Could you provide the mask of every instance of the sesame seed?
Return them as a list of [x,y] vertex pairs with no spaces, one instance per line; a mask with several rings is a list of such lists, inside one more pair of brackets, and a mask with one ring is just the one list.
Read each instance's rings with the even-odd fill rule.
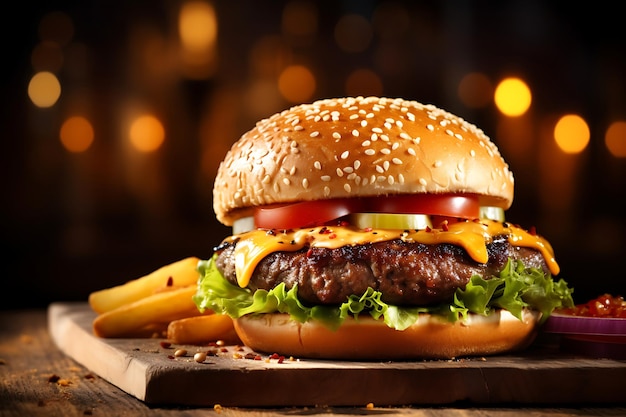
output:
[[456,136],[454,137],[460,140],[463,140],[463,138],[461,134],[457,133],[453,135]]
[[447,134],[450,136],[454,136],[454,134],[450,129],[446,129],[445,132]]
[[409,148],[407,149],[407,153],[408,153],[413,156],[416,156],[416,152],[415,151],[413,148]]
[[344,167],[343,170],[346,173],[352,173],[354,170],[354,168],[350,166],[346,166],[348,167]]
[[330,195],[330,188],[327,186],[325,186],[324,189],[324,196],[326,196]]
[[311,133],[310,136],[310,137],[314,137],[312,138],[319,136],[320,132],[319,134],[319,131],[315,131]]
[[430,124],[428,124],[427,127],[428,130],[433,131],[434,131],[434,126]]
[[314,167],[318,170],[321,170],[322,168],[321,163],[319,161],[315,161],[314,163]]
[[358,170],[361,164],[362,163],[358,160],[355,160],[353,164],[354,169],[357,170]]
[[437,168],[441,166],[442,165],[442,161],[438,160],[433,163],[433,167]]
[[380,173],[384,173],[384,168],[379,165],[376,165],[375,167],[376,171]]
[[378,127],[371,128],[372,132],[380,134],[383,133],[382,129]]
[[358,137],[359,135],[359,131],[355,129],[351,132],[353,136]]
[[371,145],[371,141],[367,140],[366,140],[362,142],[361,145],[361,146],[366,147]]
[[343,177],[344,174],[342,169],[338,168],[336,170],[337,176],[342,177]]
[[341,139],[341,134],[338,132],[333,132],[332,136],[333,136],[334,139]]
[[376,133],[372,133],[371,138],[372,141],[377,141],[378,139],[378,135]]
[[398,181],[400,184],[404,184],[405,180],[405,179],[402,173],[398,174]]
[[384,124],[385,128],[390,129],[392,128],[392,124],[388,122],[385,122]]
[[384,142],[388,142],[389,140],[389,139],[388,135],[382,134],[380,136],[381,140],[386,141]]
[[383,163],[383,167],[386,172],[388,170],[390,165],[389,161],[384,161]]
[[290,185],[291,182],[290,181],[288,178],[283,178],[283,183],[286,185]]
[[399,165],[403,164],[403,161],[398,158],[393,158],[392,161],[394,164]]
[[360,116],[357,114],[353,114],[351,115],[350,115],[349,119],[352,120],[356,119]]
[[476,153],[475,150],[471,149],[473,150],[470,150],[470,156],[475,157]]
[[262,180],[262,183],[267,184],[271,182],[271,177],[269,175],[265,175]]
[[299,131],[304,130],[304,127],[300,125],[298,125],[294,127],[294,131]]
[[367,149],[363,152],[367,155],[370,156],[375,155],[375,150],[370,148],[371,149]]
[[341,155],[341,159],[345,159],[344,160],[348,158],[349,154],[349,151],[344,151]]
[[395,180],[393,176],[394,175],[389,175],[387,179],[389,184],[392,185],[394,184]]
[[371,113],[371,112],[367,114],[366,118],[372,118],[374,117],[374,113]]
[[346,192],[350,193],[351,191],[351,187],[350,185],[346,183],[345,185],[344,183],[344,187],[343,187]]
[[368,123],[366,120],[362,120],[360,124],[361,124],[362,127],[366,127]]
[[307,189],[309,186],[309,180],[306,178],[305,177],[302,181],[302,184],[303,188]]
[[392,144],[392,150],[396,150],[398,149],[400,145],[400,144],[396,142]]
[[325,182],[329,182],[331,179],[332,178],[328,175],[323,175],[325,176],[321,176],[320,179]]
[[424,178],[420,178],[419,181],[420,184],[424,186],[428,185],[427,184],[427,182]]
[[387,148],[383,148],[379,151],[383,154],[386,154],[387,155],[391,153],[391,150]]
[[399,134],[400,138],[407,140],[410,140],[411,138],[411,136],[405,132],[402,132]]

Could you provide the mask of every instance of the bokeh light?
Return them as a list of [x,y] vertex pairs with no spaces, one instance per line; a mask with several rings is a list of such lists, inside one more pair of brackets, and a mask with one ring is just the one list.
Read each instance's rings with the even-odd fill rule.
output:
[[369,21],[363,16],[356,14],[348,14],[341,17],[341,18],[336,25],[334,34],[337,45],[345,52],[353,53],[362,52],[368,48],[373,38],[373,30]]
[[68,14],[60,11],[56,11],[46,14],[41,20],[39,24],[39,36],[42,41],[51,41],[61,46],[68,45],[74,35],[74,25],[72,20]]
[[590,139],[590,131],[588,126],[584,119],[578,115],[573,114],[569,114],[561,117],[557,122],[554,129],[554,138],[557,144],[562,151],[569,154],[573,154],[582,152],[588,144]]
[[491,101],[494,93],[492,83],[485,74],[477,72],[473,72],[465,75],[461,80],[458,86],[458,95],[461,101],[469,108],[485,108]]
[[180,11],[178,20],[179,26],[179,34],[181,45],[182,59],[186,76],[190,78],[199,79],[207,78],[213,73],[215,62],[215,53],[218,30],[217,18],[213,5],[206,2],[193,0],[183,4]]
[[315,92],[316,86],[316,81],[312,72],[306,67],[302,65],[292,65],[283,70],[279,77],[278,84],[281,95],[287,100],[293,103],[300,103],[309,101]]
[[524,81],[518,78],[506,78],[498,84],[495,91],[494,98],[497,107],[500,112],[507,116],[514,117],[523,115],[529,108],[532,101],[532,97],[530,89]]
[[159,119],[152,115],[144,115],[134,120],[131,125],[129,134],[131,143],[135,148],[141,152],[153,152],[160,148],[165,138],[165,131],[163,126]]
[[35,74],[31,79],[28,86],[28,95],[30,99],[37,107],[46,108],[53,106],[57,101],[61,94],[61,86],[59,81],[53,73],[47,71],[43,71]]
[[381,79],[375,72],[368,69],[357,69],[349,74],[346,81],[345,90],[347,96],[383,96],[383,84]]
[[80,153],[85,151],[90,147],[94,140],[94,130],[91,123],[84,117],[80,116],[74,116],[67,119],[62,125],[60,131],[60,140],[65,149],[73,153]]
[[605,137],[605,144],[610,153],[615,157],[626,158],[626,121],[619,120],[611,123],[606,132]]
[[33,50],[31,56],[31,64],[36,71],[48,71],[54,73],[58,72],[62,68],[64,60],[63,51],[58,43],[51,41],[41,41]]
[[313,2],[305,0],[294,0],[287,3],[283,9],[281,26],[283,34],[292,40],[297,40],[297,44],[306,44],[312,41],[318,29],[318,14],[316,5]]

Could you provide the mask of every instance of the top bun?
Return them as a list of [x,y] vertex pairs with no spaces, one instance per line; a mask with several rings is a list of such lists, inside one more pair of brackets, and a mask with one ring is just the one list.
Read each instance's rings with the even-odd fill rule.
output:
[[513,200],[514,182],[513,176],[497,148],[479,128],[452,114],[436,107],[402,99],[370,97],[322,99],[311,104],[298,105],[261,121],[234,144],[219,167],[213,190],[214,210],[219,221],[229,226],[239,218],[251,215],[253,207],[271,204],[350,197],[427,193],[470,193],[479,195],[482,205],[509,208]]

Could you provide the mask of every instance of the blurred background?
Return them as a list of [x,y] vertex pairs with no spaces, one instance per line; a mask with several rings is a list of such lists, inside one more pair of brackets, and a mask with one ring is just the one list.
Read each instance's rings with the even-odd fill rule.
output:
[[137,278],[164,265],[191,255],[206,258],[230,230],[216,222],[212,208],[212,185],[217,166],[232,143],[260,119],[298,103],[334,96],[375,95],[412,99],[442,107],[480,126],[496,143],[516,176],[516,198],[506,218],[527,228],[533,227],[552,242],[565,279],[575,288],[575,301],[581,302],[606,292],[625,295],[626,276],[621,266],[626,257],[626,41],[624,18],[606,1],[583,3],[515,0],[506,2],[367,0],[320,1],[306,0],[258,1],[207,0],[53,1],[22,2],[4,13],[2,70],[1,159],[2,202],[1,211],[2,260],[9,267],[1,273],[0,308],[41,307],[53,301],[85,300],[89,292]]

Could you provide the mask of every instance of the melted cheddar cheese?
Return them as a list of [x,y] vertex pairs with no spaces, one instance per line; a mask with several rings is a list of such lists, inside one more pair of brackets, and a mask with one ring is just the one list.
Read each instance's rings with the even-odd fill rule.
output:
[[236,242],[235,253],[235,266],[238,283],[242,288],[247,286],[251,276],[258,263],[265,257],[274,252],[285,251],[296,251],[306,247],[316,247],[334,249],[343,246],[382,242],[395,239],[424,244],[436,244],[447,243],[463,247],[472,259],[479,263],[488,262],[487,244],[496,236],[507,235],[510,243],[515,246],[532,248],[540,252],[545,259],[551,273],[556,276],[560,269],[555,260],[552,247],[545,239],[508,223],[486,220],[479,222],[468,221],[450,224],[446,229],[412,230],[382,229],[360,229],[349,226],[323,226],[285,231],[258,229],[227,238],[227,242]]

